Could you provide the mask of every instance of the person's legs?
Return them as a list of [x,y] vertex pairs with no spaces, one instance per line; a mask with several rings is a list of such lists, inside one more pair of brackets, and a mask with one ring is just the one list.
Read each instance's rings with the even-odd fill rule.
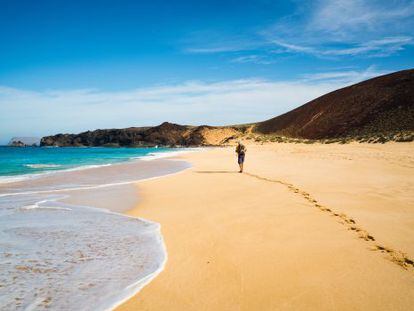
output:
[[238,172],[242,173],[243,171],[244,156],[246,155],[243,154],[239,154],[238,157],[238,162],[240,169],[240,171]]

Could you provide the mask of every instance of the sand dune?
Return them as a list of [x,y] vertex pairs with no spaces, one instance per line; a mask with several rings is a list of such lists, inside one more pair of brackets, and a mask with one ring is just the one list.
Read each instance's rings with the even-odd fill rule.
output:
[[183,156],[195,167],[178,175],[141,183],[139,188],[143,201],[129,214],[160,222],[169,257],[165,270],[136,296],[121,306],[118,310],[409,310],[414,303],[414,269],[411,261],[414,257],[414,168],[413,143],[401,144],[390,143],[383,145],[367,145],[363,144],[333,145],[276,144],[259,146],[248,146],[245,174],[237,174],[233,149],[225,148]]

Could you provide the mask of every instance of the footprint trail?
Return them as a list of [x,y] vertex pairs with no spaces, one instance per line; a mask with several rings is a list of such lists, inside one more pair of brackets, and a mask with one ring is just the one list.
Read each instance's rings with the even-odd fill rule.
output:
[[302,190],[294,185],[284,181],[272,179],[249,173],[245,173],[243,174],[263,181],[280,184],[288,188],[292,192],[300,196],[307,201],[314,207],[338,219],[340,224],[344,225],[351,231],[356,233],[359,238],[371,244],[370,250],[386,254],[388,259],[406,270],[414,271],[414,261],[407,256],[404,252],[400,251],[384,246],[377,241],[375,237],[359,226],[357,224],[355,220],[343,213],[338,213],[327,207],[322,205],[307,192]]

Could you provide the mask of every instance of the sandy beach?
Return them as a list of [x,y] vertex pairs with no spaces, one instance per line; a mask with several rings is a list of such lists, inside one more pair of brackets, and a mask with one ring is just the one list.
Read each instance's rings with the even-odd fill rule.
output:
[[344,145],[284,144],[248,145],[244,175],[238,173],[233,148],[220,148],[180,156],[192,164],[192,168],[179,174],[140,183],[138,187],[141,201],[129,214],[160,223],[168,253],[168,260],[164,271],[134,297],[119,307],[117,311],[130,310],[409,310],[414,305],[414,272],[412,260],[414,256],[414,143],[356,144]]
[[1,1],[0,20],[0,116],[0,311],[372,311],[414,311],[414,0],[387,0],[178,1],[17,1]]

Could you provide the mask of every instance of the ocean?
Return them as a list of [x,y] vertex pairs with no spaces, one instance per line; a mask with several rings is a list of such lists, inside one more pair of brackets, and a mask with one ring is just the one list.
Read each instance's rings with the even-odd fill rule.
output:
[[24,148],[0,147],[0,310],[92,310],[110,310],[133,295],[162,270],[167,256],[159,224],[142,219],[125,216],[121,213],[135,206],[139,197],[137,191],[136,182],[179,172],[189,167],[189,163],[169,157],[185,151],[165,148]]
[[59,148],[49,148],[27,147],[24,148],[0,146],[0,180],[15,179],[12,177],[29,177],[26,175],[43,173],[53,171],[77,168],[84,168],[91,166],[107,165],[144,157],[158,155],[172,150],[165,148],[108,148],[104,147],[82,148],[71,147]]

